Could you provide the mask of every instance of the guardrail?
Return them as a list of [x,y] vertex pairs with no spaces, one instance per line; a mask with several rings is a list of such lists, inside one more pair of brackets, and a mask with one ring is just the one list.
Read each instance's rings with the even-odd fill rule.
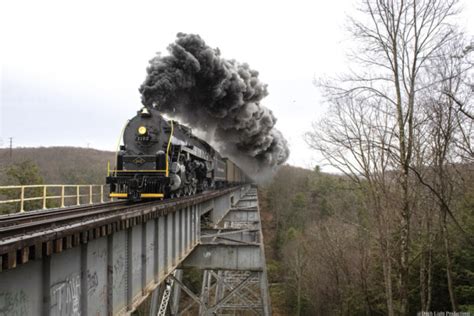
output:
[[[42,209],[48,209],[48,201],[57,201],[60,203],[52,203],[54,207],[62,207],[76,205],[91,204],[101,202],[99,203],[104,203],[104,197],[107,197],[107,201],[112,200],[104,192],[104,185],[56,185],[58,184],[53,185],[26,185],[4,186],[0,186],[0,205],[11,204],[19,204],[19,212],[25,212],[25,202],[36,201],[42,201]],[[3,198],[15,196],[19,198],[11,198],[7,200],[3,200]],[[39,204],[36,209],[41,209],[41,205]],[[9,213],[17,212],[17,210],[14,211]]]

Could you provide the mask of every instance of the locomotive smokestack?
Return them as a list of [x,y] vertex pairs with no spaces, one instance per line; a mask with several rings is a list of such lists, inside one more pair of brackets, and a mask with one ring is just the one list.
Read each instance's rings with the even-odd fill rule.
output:
[[268,95],[267,86],[259,80],[257,71],[253,70],[245,63],[241,64],[233,60],[227,60],[221,57],[219,49],[214,49],[206,45],[199,35],[178,33],[176,41],[168,46],[169,55],[163,57],[159,53],[149,62],[146,79],[139,89],[142,95],[142,103],[149,108],[158,103],[161,112],[181,120],[192,127],[205,131],[207,140],[216,145],[223,155],[230,156],[250,172],[258,170],[270,170],[286,161],[289,155],[287,142],[280,132],[274,128],[276,119],[271,110],[261,105],[261,100]]

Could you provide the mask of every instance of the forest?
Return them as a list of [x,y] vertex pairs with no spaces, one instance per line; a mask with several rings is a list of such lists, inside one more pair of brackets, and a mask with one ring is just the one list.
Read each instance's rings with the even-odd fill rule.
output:
[[308,146],[323,157],[320,165],[336,175],[323,174],[319,167],[312,171],[284,167],[262,193],[271,215],[276,232],[272,244],[275,259],[272,266],[277,292],[282,298],[273,302],[288,302],[284,307],[294,315],[412,315],[424,311],[474,311],[474,228],[473,111],[474,76],[472,70],[474,45],[456,22],[461,8],[456,0],[398,1],[366,1],[361,2],[358,13],[349,17],[348,30],[356,48],[350,54],[350,66],[345,73],[316,79],[314,83],[321,93],[329,112],[317,121],[304,136]]
[[[394,192],[384,202],[384,208],[376,209],[367,192],[370,188],[365,180],[356,183],[347,176],[323,173],[318,169],[310,170],[286,166],[281,168],[271,183],[260,189],[260,197],[272,306],[276,315],[387,315],[389,305],[394,314],[400,314],[402,291],[400,279],[401,273],[401,239],[400,216],[396,209],[400,207],[399,192]],[[408,269],[408,307],[413,315],[421,311],[452,311],[452,298],[455,303],[455,310],[472,312],[474,308],[474,250],[472,238],[474,234],[474,172],[470,166],[456,166],[461,175],[457,180],[464,182],[452,194],[449,203],[453,218],[444,214],[432,192],[414,178],[411,186],[415,199],[410,223]]]

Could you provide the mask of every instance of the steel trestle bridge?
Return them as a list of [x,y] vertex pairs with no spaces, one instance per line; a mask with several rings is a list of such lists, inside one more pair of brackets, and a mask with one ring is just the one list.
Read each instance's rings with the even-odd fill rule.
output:
[[[176,199],[129,204],[121,200],[81,206],[77,197],[77,205],[62,208],[24,212],[0,216],[0,315],[129,315],[149,299],[148,309],[150,315],[214,315],[243,314],[270,315],[271,311],[256,187],[243,185]],[[202,278],[201,287],[198,291],[186,285],[186,275],[197,271]],[[92,203],[92,187],[88,186],[87,198]],[[45,208],[46,192],[41,201]]]

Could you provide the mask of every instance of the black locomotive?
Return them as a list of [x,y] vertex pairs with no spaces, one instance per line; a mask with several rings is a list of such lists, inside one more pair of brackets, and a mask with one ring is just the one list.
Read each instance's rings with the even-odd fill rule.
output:
[[122,198],[134,201],[150,198],[156,198],[179,197],[183,195],[191,195],[212,188],[216,188],[245,182],[246,177],[240,168],[229,159],[221,157],[219,153],[206,142],[194,136],[189,128],[172,120],[166,120],[156,109],[142,108],[127,124],[123,133],[123,144],[117,154],[116,168],[108,171],[106,183],[110,185],[110,198]]

